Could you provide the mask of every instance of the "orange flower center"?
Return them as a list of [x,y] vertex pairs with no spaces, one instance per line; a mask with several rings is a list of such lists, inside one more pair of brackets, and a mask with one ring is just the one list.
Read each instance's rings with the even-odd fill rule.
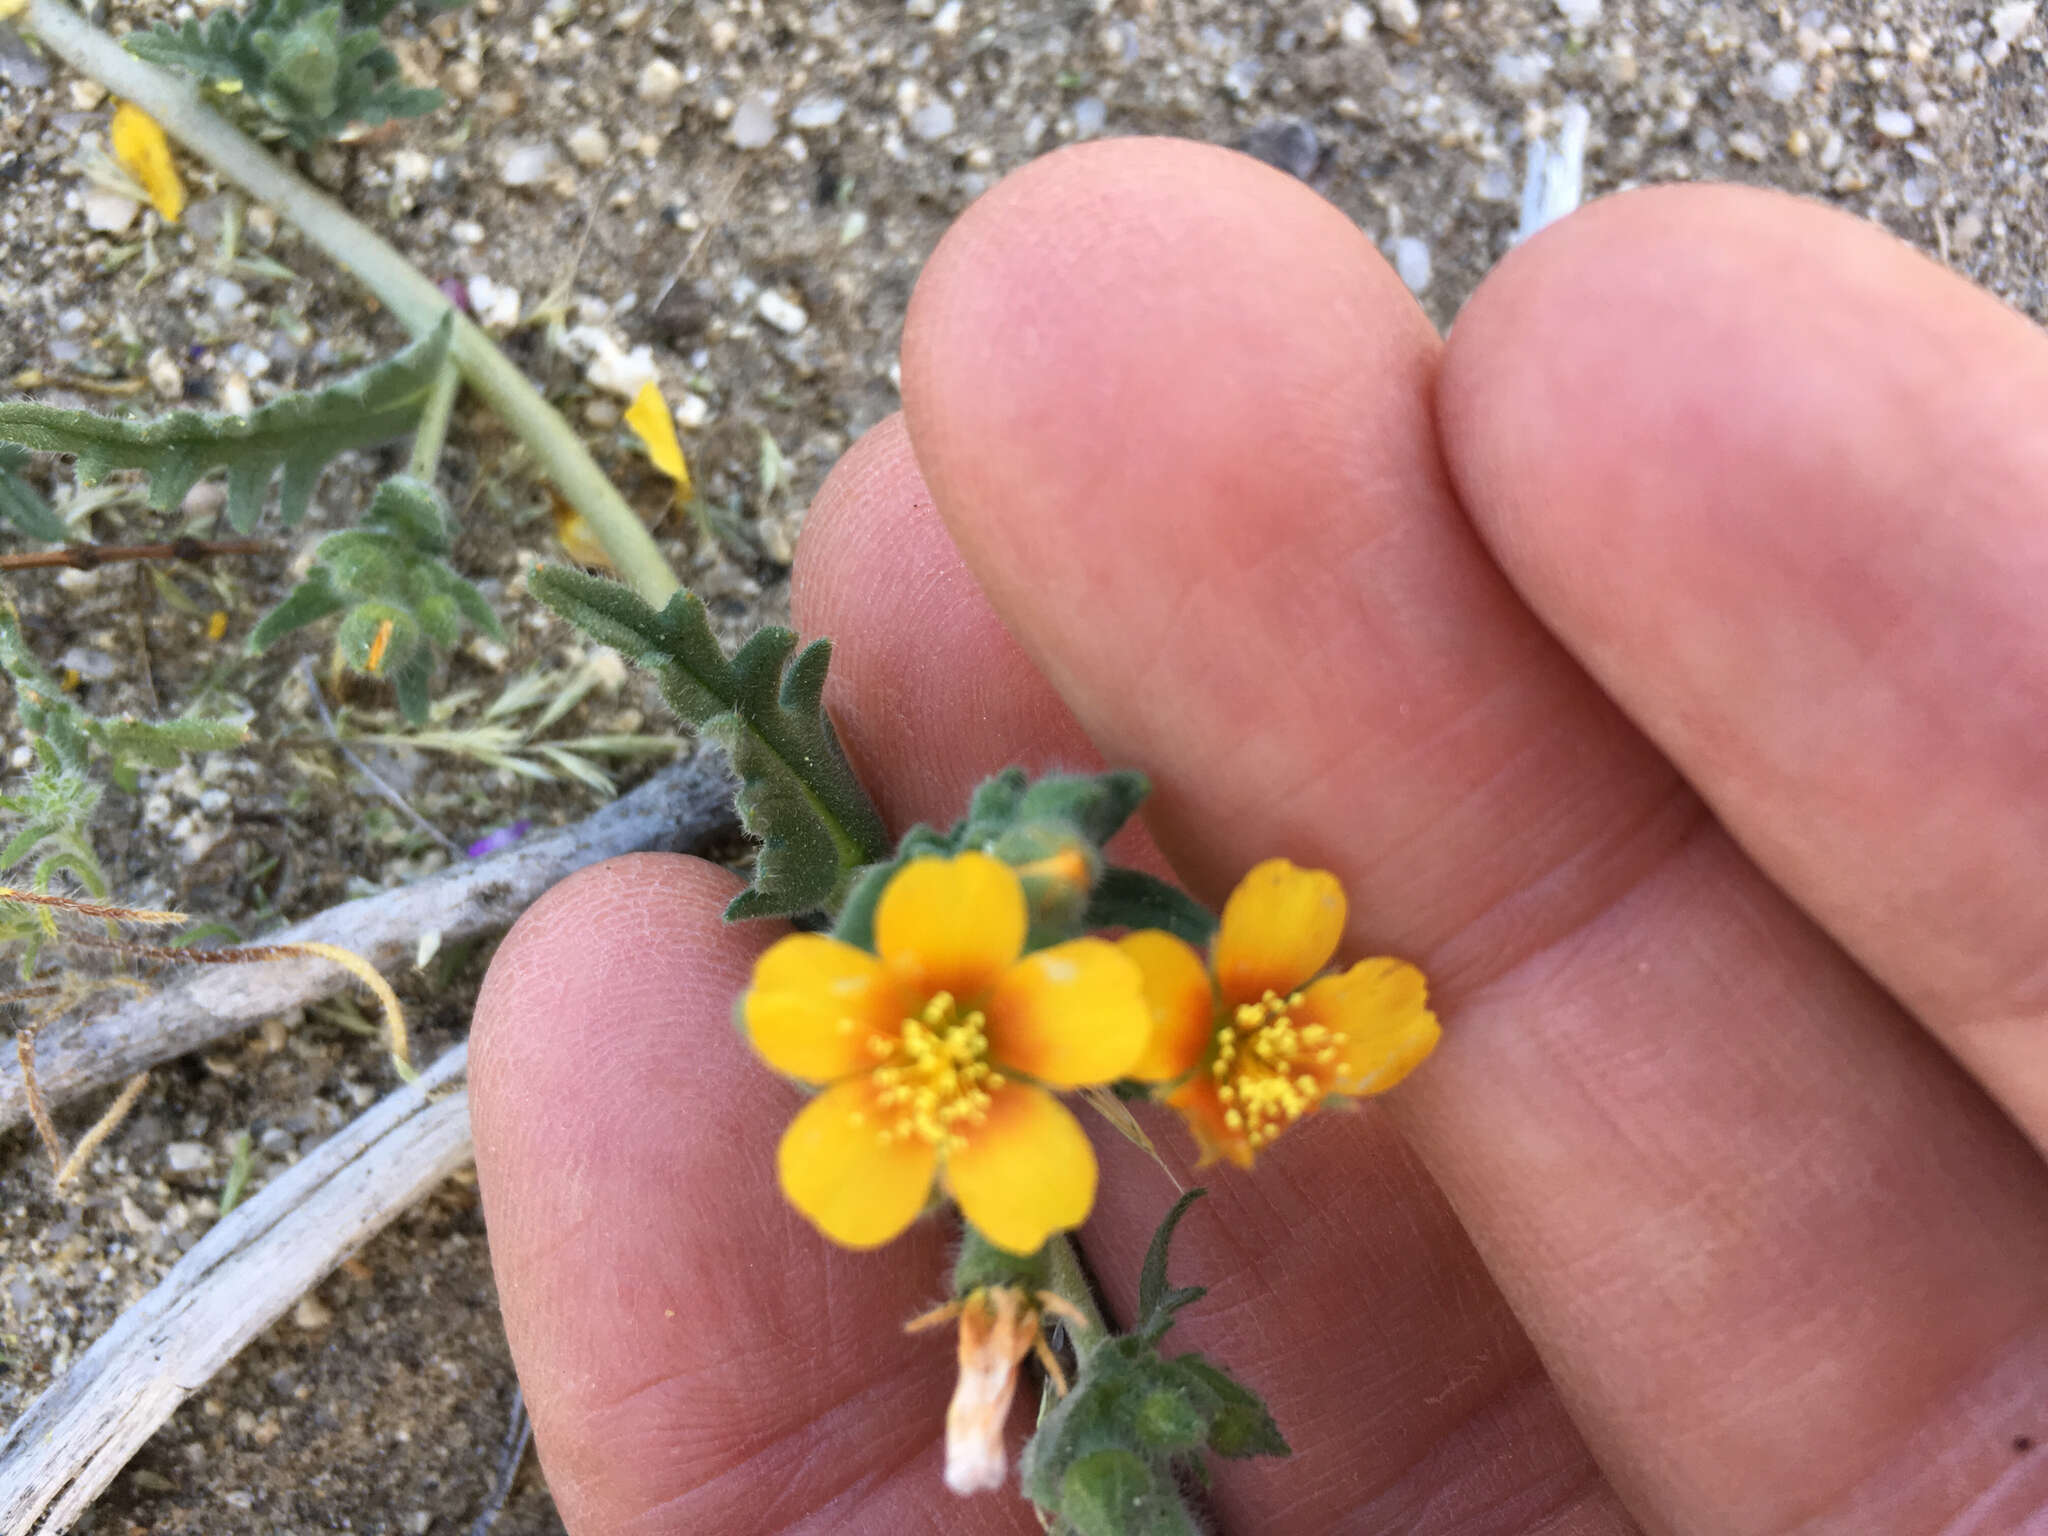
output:
[[1239,1005],[1218,1033],[1217,1053],[1210,1066],[1228,1130],[1242,1134],[1252,1151],[1262,1148],[1322,1101],[1346,1036],[1318,1022],[1297,1023],[1289,1010],[1299,1009],[1304,997],[1298,992],[1282,997],[1268,989],[1259,1002]]
[[978,1010],[963,1011],[950,993],[940,992],[932,997],[919,1015],[905,1018],[895,1036],[879,1033],[869,1037],[868,1050],[879,1059],[871,1077],[878,1089],[875,1102],[884,1115],[879,1138],[885,1143],[916,1138],[944,1152],[965,1146],[965,1132],[984,1122],[993,1092],[1006,1082],[987,1060],[986,1016]]

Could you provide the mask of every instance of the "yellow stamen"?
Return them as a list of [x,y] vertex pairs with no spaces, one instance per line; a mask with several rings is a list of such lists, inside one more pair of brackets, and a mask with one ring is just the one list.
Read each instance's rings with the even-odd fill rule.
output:
[[869,1049],[883,1059],[870,1075],[877,1090],[875,1102],[887,1117],[878,1134],[885,1144],[915,1138],[946,1153],[966,1145],[965,1133],[985,1120],[993,1091],[1005,1083],[987,1061],[986,1017],[978,1010],[962,1011],[951,993],[939,992],[913,1017],[905,1019],[895,1040],[878,1035],[869,1040]]
[[1287,1127],[1318,1106],[1328,1090],[1324,1078],[1347,1042],[1346,1034],[1320,1023],[1297,1024],[1293,1015],[1304,1000],[1299,991],[1284,997],[1268,990],[1259,1001],[1236,1006],[1220,1033],[1211,1070],[1224,1111],[1223,1124],[1255,1151],[1269,1144]]

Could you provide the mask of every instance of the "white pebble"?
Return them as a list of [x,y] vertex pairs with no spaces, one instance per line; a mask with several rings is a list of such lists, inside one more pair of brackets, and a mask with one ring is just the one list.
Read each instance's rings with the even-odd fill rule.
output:
[[584,124],[572,131],[565,139],[565,146],[572,157],[580,164],[589,168],[601,166],[610,156],[611,146],[607,135],[596,124]]
[[812,96],[799,101],[789,114],[789,125],[794,129],[808,131],[834,127],[842,118],[846,110],[846,101],[839,97],[820,97]]
[[932,30],[940,36],[949,38],[958,35],[961,23],[963,6],[960,0],[947,0],[938,10],[931,21]]
[[139,213],[141,205],[133,199],[93,186],[82,194],[81,203],[88,228],[98,232],[117,234],[125,232]]
[[296,1305],[293,1314],[294,1325],[303,1331],[315,1331],[329,1325],[333,1320],[333,1312],[315,1294],[307,1293]]
[[1783,60],[1774,64],[1764,77],[1764,90],[1766,95],[1778,103],[1790,103],[1798,97],[1805,87],[1806,73],[1804,65],[1797,60]]
[[676,404],[674,415],[677,426],[687,429],[702,427],[710,418],[710,404],[701,396],[693,392],[685,392]]
[[636,81],[636,93],[640,99],[656,105],[666,104],[674,100],[685,81],[679,68],[665,58],[655,57],[644,66]]
[[2025,34],[2034,22],[2037,14],[2037,0],[2013,0],[2013,2],[1998,6],[1991,11],[1990,24],[1995,37],[2009,47]]
[[461,220],[452,225],[450,229],[450,236],[460,244],[473,246],[481,243],[486,235],[482,225],[472,220]]
[[225,276],[216,276],[208,282],[209,300],[213,308],[223,313],[233,312],[247,299],[247,290],[240,284]]
[[1584,29],[1599,21],[1601,14],[1601,0],[1556,0],[1557,8],[1564,20],[1569,26]]
[[551,145],[530,143],[512,145],[504,150],[499,161],[500,180],[505,186],[516,188],[538,184],[552,172],[555,157]]
[[1078,137],[1090,137],[1100,132],[1106,121],[1106,104],[1097,97],[1083,97],[1075,102],[1072,111],[1075,132]]
[[1428,287],[1432,276],[1432,262],[1430,249],[1426,242],[1416,237],[1406,236],[1394,240],[1392,250],[1393,264],[1398,275],[1411,292],[1419,295]]
[[804,330],[808,323],[808,315],[802,307],[776,290],[768,289],[760,294],[756,307],[760,317],[785,334],[794,336]]
[[485,274],[475,274],[465,280],[472,313],[478,324],[488,331],[504,331],[516,326],[520,317],[522,302],[519,290],[511,285],[500,283]]
[[1759,135],[1749,130],[1739,130],[1729,135],[1728,146],[1731,152],[1752,163],[1760,163],[1769,157],[1768,147]]
[[777,134],[776,96],[770,92],[753,92],[741,99],[733,115],[729,128],[730,141],[739,149],[750,150],[765,148],[773,142]]
[[173,401],[182,399],[184,392],[183,374],[168,350],[160,347],[154,350],[147,359],[146,368],[152,389],[163,399]]
[[1226,90],[1239,101],[1248,100],[1255,91],[1262,72],[1262,66],[1256,58],[1242,58],[1233,63],[1226,72],[1224,82]]
[[247,378],[240,371],[230,371],[219,386],[219,400],[223,410],[232,415],[243,416],[249,415],[255,407]]
[[1370,35],[1373,25],[1372,13],[1362,4],[1354,3],[1347,6],[1341,18],[1339,26],[1340,36],[1346,43],[1355,44],[1363,43]]
[[165,1160],[171,1171],[179,1173],[192,1173],[208,1169],[213,1163],[213,1153],[205,1143],[196,1141],[171,1142],[165,1149]]
[[1493,76],[1503,84],[1518,90],[1529,91],[1539,87],[1553,66],[1553,60],[1546,54],[1534,51],[1523,53],[1504,51],[1495,56],[1492,66]]
[[1390,29],[1411,38],[1419,32],[1421,19],[1419,8],[1415,0],[1377,0],[1377,11],[1380,21]]
[[934,100],[920,107],[910,116],[908,126],[915,136],[928,143],[936,142],[949,136],[956,128],[956,117],[953,107],[943,100]]
[[1903,140],[1913,136],[1917,126],[1913,117],[1907,112],[1894,108],[1883,108],[1873,114],[1872,123],[1878,132],[1888,138]]

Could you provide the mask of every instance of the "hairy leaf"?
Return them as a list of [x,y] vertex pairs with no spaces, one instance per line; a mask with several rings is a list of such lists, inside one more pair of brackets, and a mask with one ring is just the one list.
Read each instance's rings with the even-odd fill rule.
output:
[[1196,1528],[1178,1495],[1170,1475],[1130,1451],[1108,1448],[1078,1459],[1067,1471],[1062,1484],[1059,1512],[1063,1527],[1079,1536],[1196,1536]]
[[29,451],[11,444],[0,443],[0,518],[31,539],[47,543],[66,542],[71,536],[65,523],[48,504],[17,472],[28,462]]
[[360,527],[329,535],[318,545],[308,576],[252,630],[246,646],[250,654],[259,654],[284,635],[342,612],[337,647],[344,661],[355,670],[392,681],[402,714],[416,726],[427,720],[435,647],[452,648],[468,624],[497,639],[503,636],[498,620],[481,594],[444,559],[453,544],[453,526],[445,505],[431,487],[405,476],[394,476],[380,485]]
[[173,509],[200,478],[219,469],[229,472],[227,515],[232,526],[246,532],[258,519],[269,483],[282,470],[281,518],[289,526],[303,515],[322,470],[339,453],[385,441],[413,431],[447,349],[451,325],[445,320],[436,329],[393,356],[319,390],[286,394],[243,416],[180,410],[148,419],[58,408],[33,402],[0,402],[0,439],[38,450],[75,454],[79,480],[89,484],[118,469],[138,469],[150,476],[150,504],[161,512]]
[[243,11],[220,9],[202,21],[189,18],[180,28],[164,24],[128,35],[125,46],[139,57],[179,70],[228,93],[226,101],[261,113],[263,127],[307,149],[353,125],[373,126],[392,119],[417,116],[436,110],[442,99],[437,91],[404,86],[397,57],[384,45],[377,26],[393,7],[389,0],[255,0]]
[[1185,891],[1143,871],[1111,865],[1103,870],[1091,895],[1084,923],[1087,928],[1159,929],[1170,932],[1198,949],[1206,947],[1218,926],[1216,916]]
[[752,883],[727,908],[728,919],[839,910],[858,871],[889,856],[887,833],[847,761],[821,701],[831,649],[822,639],[798,650],[798,636],[784,628],[763,629],[728,659],[711,629],[703,601],[688,591],[677,593],[659,613],[620,584],[559,566],[534,571],[529,590],[580,629],[655,673],[671,709],[725,749],[741,782],[738,804],[743,826],[761,842]]

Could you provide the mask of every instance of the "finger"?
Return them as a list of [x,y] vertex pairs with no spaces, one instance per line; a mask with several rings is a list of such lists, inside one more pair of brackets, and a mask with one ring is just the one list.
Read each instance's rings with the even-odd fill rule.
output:
[[[1508,266],[1460,320],[1443,388],[1446,443],[1463,495],[1511,575],[1548,623],[1685,771],[1752,855],[1927,1024],[2046,1150],[2048,1143],[2048,590],[2048,339],[2018,316],[1860,220],[1734,188],[1618,201],[1592,211]],[[1684,369],[1644,365],[1662,356],[1689,359]]]
[[[910,432],[938,509],[1003,619],[1108,757],[1147,769],[1161,788],[1155,836],[1209,895],[1273,852],[1336,869],[1354,895],[1353,943],[1416,954],[1438,978],[1450,1018],[1439,1056],[1391,1100],[1543,1350],[1605,1462],[1650,1524],[1752,1529],[1884,1510],[1906,1528],[1937,1523],[2011,1471],[2011,1446],[1983,1426],[2035,1408],[2048,1346],[2048,1214],[2027,1149],[1874,988],[1707,824],[1674,773],[1546,636],[1479,550],[1430,448],[1433,342],[1382,297],[1392,280],[1340,218],[1291,186],[1248,208],[1266,174],[1194,147],[1123,144],[1041,161],[971,210],[927,266],[906,329],[903,370]],[[1311,1209],[1342,1163],[1288,1191]],[[1320,1305],[1375,1306],[1363,1287]]]
[[[1627,1528],[1515,1324],[1438,1193],[1378,1117],[1366,1114],[1304,1129],[1252,1183],[1226,1178],[1188,1219],[1176,1247],[1176,1277],[1215,1287],[1172,1336],[1175,1349],[1205,1347],[1267,1395],[1297,1452],[1285,1465],[1218,1467],[1220,1497],[1241,1530],[1276,1536],[1393,1524],[1416,1531],[1537,1528],[1592,1532]],[[879,425],[837,467],[811,509],[798,553],[792,603],[801,629],[835,637],[832,697],[837,723],[894,825],[953,820],[975,782],[1006,765],[1093,767],[1101,761],[1070,714],[1002,627],[938,521],[899,422]],[[1102,1189],[1084,1243],[1127,1318],[1144,1245],[1177,1191],[1158,1166],[1117,1137],[1097,1134]],[[1267,208],[1276,179],[1233,188],[1248,222],[1276,218],[1312,253],[1336,233],[1285,191]],[[1149,1125],[1183,1183],[1195,1183],[1180,1130],[1162,1116]],[[1411,301],[1395,287],[1376,294],[1407,338]],[[1073,239],[1089,203],[1109,189],[1077,187]],[[1185,191],[1170,181],[1145,195],[1164,208]],[[1389,431],[1390,455],[1413,455],[1419,444]],[[1207,172],[1200,163],[1177,170],[1175,181]],[[1125,263],[1112,247],[1090,259]]]
[[737,887],[731,875],[691,859],[643,855],[611,862],[565,880],[523,917],[495,958],[476,1011],[470,1076],[479,1170],[501,1303],[551,1490],[574,1533],[860,1531],[1017,1532],[1036,1529],[1012,1500],[944,1504],[937,1442],[951,1375],[950,1351],[928,1338],[905,1339],[901,1324],[943,1294],[945,1230],[928,1221],[879,1254],[849,1254],[827,1246],[782,1202],[773,1173],[775,1138],[801,1101],[750,1056],[733,1028],[731,1008],[768,933],[762,924],[725,928],[718,913]]

